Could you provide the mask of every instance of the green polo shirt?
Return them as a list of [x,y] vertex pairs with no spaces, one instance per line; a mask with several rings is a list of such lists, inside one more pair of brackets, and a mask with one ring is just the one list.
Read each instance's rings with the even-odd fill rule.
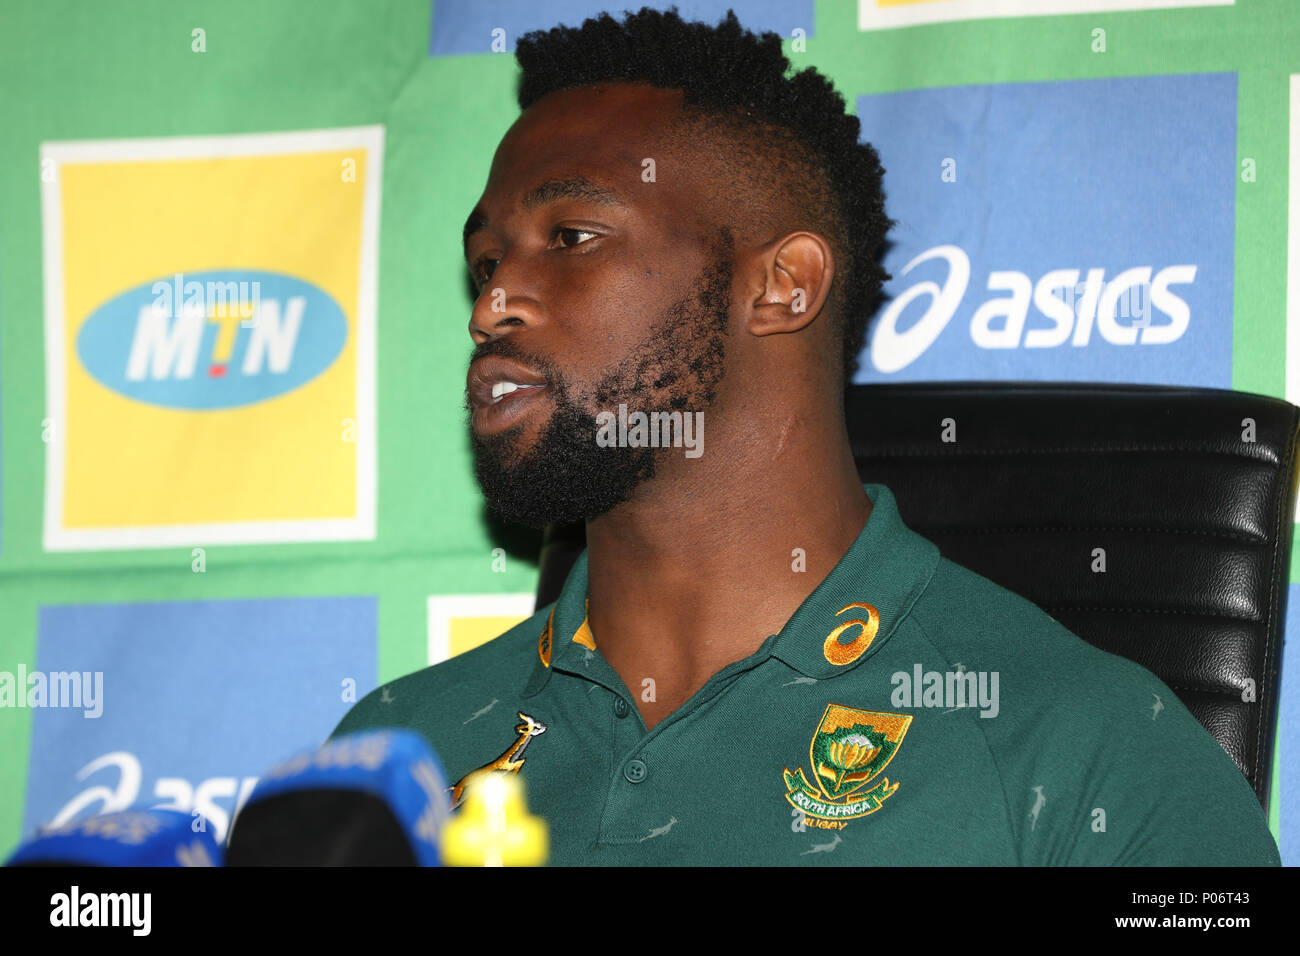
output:
[[346,715],[334,734],[390,726],[412,727],[428,736],[452,780],[504,757],[523,775],[530,807],[550,824],[552,864],[971,865],[1279,865],[1279,854],[1257,799],[1239,769],[1164,683],[1139,665],[1093,648],[1030,602],[941,556],[934,544],[905,527],[887,486],[867,484],[874,510],[851,548],[779,632],[762,640],[753,654],[722,669],[675,712],[647,731],[634,701],[650,687],[627,687],[604,659],[586,621],[587,554],[580,556],[557,601],[490,643],[371,692]]

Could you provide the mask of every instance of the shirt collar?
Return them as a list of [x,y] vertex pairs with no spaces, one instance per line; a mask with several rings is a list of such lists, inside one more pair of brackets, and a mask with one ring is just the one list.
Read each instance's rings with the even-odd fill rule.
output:
[[[893,494],[884,484],[864,484],[864,488],[873,505],[868,521],[850,547],[831,572],[802,603],[766,650],[807,677],[826,679],[848,671],[873,655],[895,632],[929,582],[940,560],[936,544],[910,530],[901,520]],[[523,695],[528,697],[541,690],[555,666],[571,671],[594,644],[586,619],[588,575],[587,552],[583,551],[575,563],[539,637],[536,666]],[[874,625],[874,637],[866,637]]]
[[561,592],[543,626],[537,643],[534,669],[523,692],[523,697],[531,697],[543,689],[556,665],[566,670],[574,670],[588,648],[594,650],[595,646],[587,621],[588,553],[584,548],[569,573]]

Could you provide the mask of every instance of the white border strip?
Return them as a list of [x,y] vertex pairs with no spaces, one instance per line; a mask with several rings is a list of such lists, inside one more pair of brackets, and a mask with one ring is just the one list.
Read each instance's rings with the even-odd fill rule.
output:
[[1234,5],[1235,0],[925,0],[896,7],[880,7],[875,0],[858,0],[858,29],[862,31],[879,30],[963,20],[1046,15],[1087,14],[1110,12]]
[[98,162],[225,158],[323,152],[351,147],[372,148],[383,145],[383,125],[283,132],[180,137],[60,141],[41,144],[41,156],[52,158],[59,162]]

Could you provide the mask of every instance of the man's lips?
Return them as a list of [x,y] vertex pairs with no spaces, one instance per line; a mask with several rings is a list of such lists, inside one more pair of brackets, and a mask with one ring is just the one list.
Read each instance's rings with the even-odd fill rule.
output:
[[[545,376],[515,361],[497,356],[486,356],[471,363],[467,378],[467,388],[471,401],[476,408],[493,404],[505,392],[513,393],[517,389],[523,387],[543,387],[547,384]],[[494,395],[494,387],[498,394]]]
[[472,362],[467,378],[467,392],[473,408],[471,423],[475,432],[481,436],[497,433],[515,424],[532,405],[540,393],[546,391],[547,382],[544,376],[515,361],[497,356],[487,356]]

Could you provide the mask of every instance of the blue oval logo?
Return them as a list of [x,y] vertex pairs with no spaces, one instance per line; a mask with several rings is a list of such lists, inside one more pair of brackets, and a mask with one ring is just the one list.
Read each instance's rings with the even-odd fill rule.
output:
[[122,293],[92,311],[77,336],[77,354],[86,371],[106,388],[132,399],[166,408],[219,409],[245,406],[289,392],[316,378],[334,363],[347,341],[348,327],[342,308],[330,295],[310,282],[280,273],[245,270],[211,270],[163,277]]

